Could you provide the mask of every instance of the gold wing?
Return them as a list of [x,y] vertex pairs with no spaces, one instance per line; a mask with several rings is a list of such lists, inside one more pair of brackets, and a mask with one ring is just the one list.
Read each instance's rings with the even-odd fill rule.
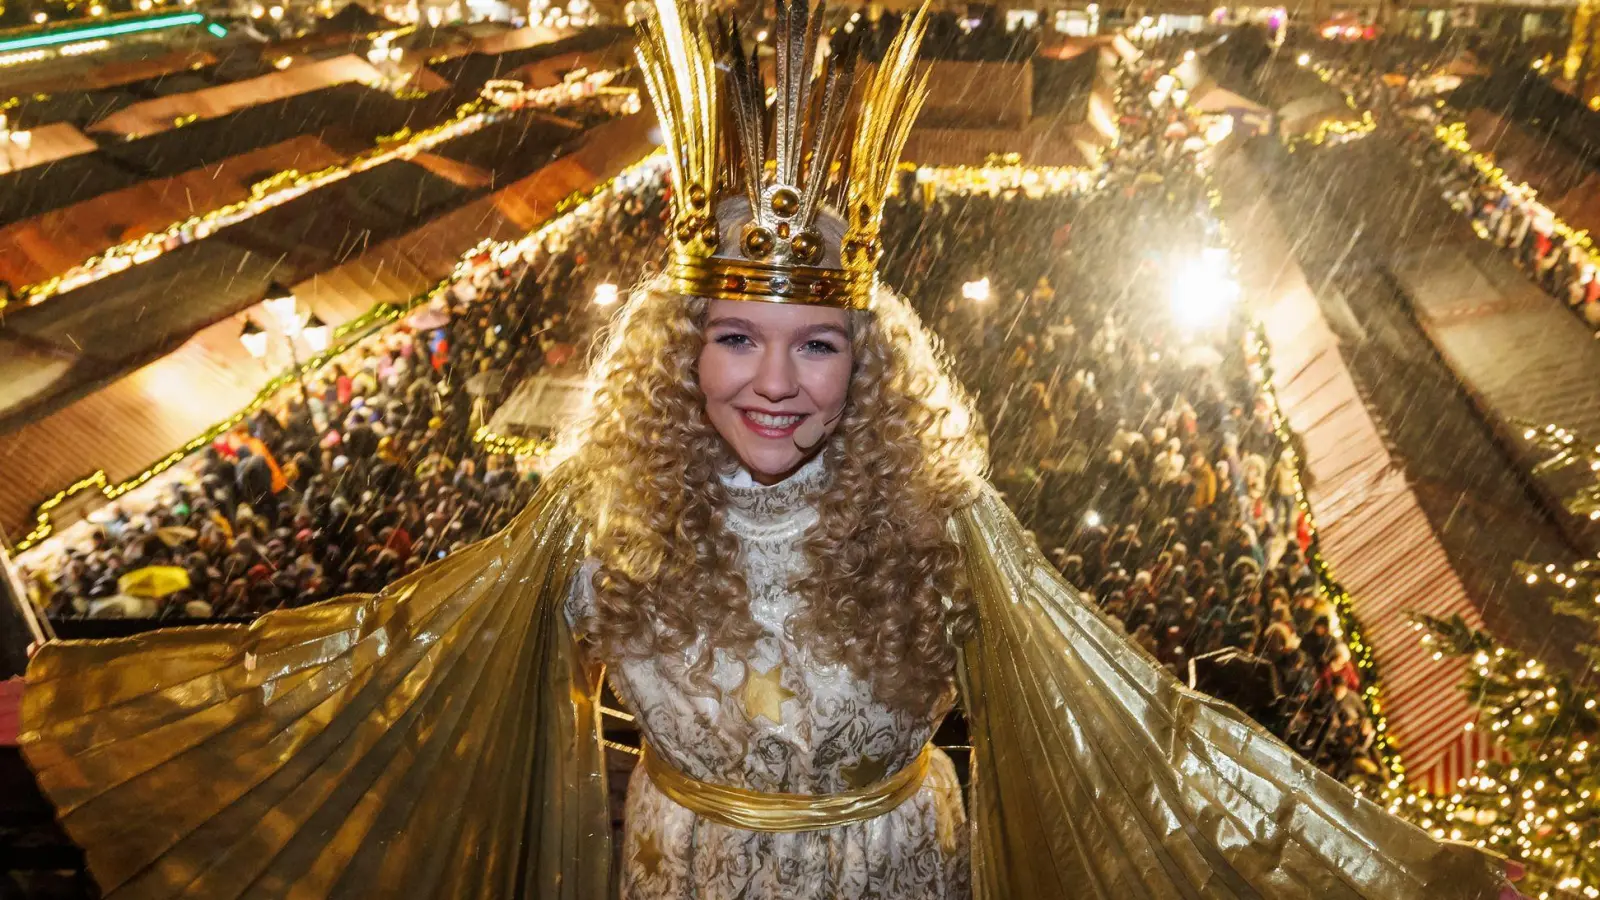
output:
[[22,749],[70,835],[86,850],[91,871],[109,898],[525,897],[603,900],[609,896],[610,824],[598,723],[597,678],[578,661],[560,607],[582,551],[582,537],[561,484],[548,483],[508,529],[401,580],[382,591],[269,614],[247,626],[213,626],[156,632],[124,640],[61,642],[44,647],[29,667],[23,703]]
[[1233,707],[1189,690],[1149,659],[1057,575],[991,489],[958,517],[980,613],[980,633],[964,650],[962,687],[973,743],[974,884],[978,900],[1177,898],[1435,900],[1495,900],[1503,883],[1497,859],[1470,847],[1436,840],[1326,776]]

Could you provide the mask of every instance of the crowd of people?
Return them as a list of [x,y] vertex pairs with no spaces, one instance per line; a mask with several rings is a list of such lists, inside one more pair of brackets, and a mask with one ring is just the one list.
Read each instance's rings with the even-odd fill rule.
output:
[[1453,206],[1467,215],[1477,233],[1508,253],[1509,259],[1548,295],[1561,301],[1593,329],[1600,333],[1600,279],[1587,251],[1571,236],[1564,236],[1556,232],[1552,215],[1532,197],[1521,191],[1510,191],[1483,173],[1461,155],[1428,135],[1414,134],[1407,145],[1414,157],[1432,174]]
[[[989,425],[995,481],[1064,575],[1125,628],[1133,641],[1173,672],[1229,699],[1337,776],[1377,775],[1373,726],[1360,699],[1361,679],[1338,636],[1338,614],[1317,590],[1295,501],[1295,475],[1255,385],[1242,366],[1238,318],[1196,335],[1175,323],[1168,307],[1169,275],[1182,259],[1219,242],[1194,153],[1164,138],[1175,112],[1148,109],[1149,83],[1164,70],[1158,60],[1125,71],[1119,93],[1124,135],[1093,190],[1028,199],[1012,191],[925,195],[908,184],[886,211],[884,279],[908,296],[943,340]],[[508,266],[488,260],[440,296],[447,324],[393,330],[363,344],[311,378],[304,397],[295,388],[207,450],[190,473],[136,513],[117,508],[31,580],[50,616],[244,617],[379,587],[505,525],[537,484],[511,457],[487,454],[472,438],[487,411],[530,374],[583,360],[606,311],[587,302],[598,282],[630,283],[659,262],[666,204],[659,181],[608,202],[576,233],[531,249]],[[986,278],[987,295],[965,297],[961,285]]]
[[[1359,108],[1373,110],[1385,124],[1397,126],[1391,131],[1414,164],[1429,176],[1452,206],[1467,217],[1475,231],[1498,248],[1544,292],[1562,302],[1596,332],[1600,332],[1600,273],[1574,234],[1559,234],[1553,214],[1528,191],[1520,188],[1507,189],[1503,181],[1480,170],[1466,154],[1438,139],[1435,127],[1446,119],[1435,105],[1434,83],[1458,61],[1457,57],[1407,58],[1392,53],[1369,59],[1350,53],[1331,56],[1329,47],[1317,47],[1318,60],[1327,59],[1326,71],[1329,82],[1352,98]],[[1481,65],[1469,55],[1474,67]]]
[[[1296,474],[1257,386],[1243,365],[1240,317],[1197,330],[1172,312],[1184,299],[1174,276],[1207,247],[1220,246],[1196,152],[1167,137],[1175,111],[1150,109],[1146,96],[1165,66],[1157,60],[1124,72],[1119,97],[1123,136],[1096,190],[1024,201],[1006,192],[944,195],[928,205],[903,197],[891,206],[886,277],[906,292],[950,349],[990,428],[994,481],[1066,578],[1094,599],[1144,650],[1176,674],[1234,703],[1338,778],[1382,777],[1375,726],[1361,698],[1362,680],[1341,638],[1338,611],[1319,589],[1296,499]],[[989,293],[967,296],[962,287],[985,278]]]

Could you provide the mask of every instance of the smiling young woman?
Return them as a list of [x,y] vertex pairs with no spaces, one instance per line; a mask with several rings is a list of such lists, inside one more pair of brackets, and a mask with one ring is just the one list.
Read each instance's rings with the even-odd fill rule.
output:
[[798,469],[834,431],[845,407],[853,361],[849,318],[846,310],[822,307],[715,300],[706,311],[705,341],[697,366],[708,418],[753,479],[763,484],[775,484]]

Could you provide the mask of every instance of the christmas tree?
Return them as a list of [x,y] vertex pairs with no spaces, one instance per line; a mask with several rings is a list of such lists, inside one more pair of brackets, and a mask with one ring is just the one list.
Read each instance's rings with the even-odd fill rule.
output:
[[1495,736],[1504,758],[1480,762],[1475,773],[1459,782],[1451,795],[1441,798],[1418,792],[1390,796],[1390,806],[1438,836],[1470,842],[1527,863],[1529,873],[1519,889],[1538,898],[1575,897],[1600,898],[1600,775],[1593,758],[1600,748],[1600,712],[1597,708],[1595,666],[1600,663],[1600,648],[1594,640],[1600,621],[1600,569],[1586,562],[1570,567],[1518,565],[1518,573],[1527,584],[1545,589],[1552,608],[1581,620],[1586,630],[1577,640],[1577,650],[1589,664],[1579,675],[1557,670],[1497,642],[1491,635],[1467,625],[1458,615],[1447,619],[1417,616],[1428,631],[1423,640],[1437,655],[1464,658],[1469,664],[1463,686],[1480,712],[1478,720],[1466,727],[1485,729]]

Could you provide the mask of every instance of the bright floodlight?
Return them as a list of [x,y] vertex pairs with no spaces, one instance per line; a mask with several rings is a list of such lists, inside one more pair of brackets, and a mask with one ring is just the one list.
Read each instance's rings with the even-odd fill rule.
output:
[[1310,62],[1310,56],[1306,53],[1301,53],[1297,59],[1297,64],[1302,67],[1307,66]]
[[594,297],[594,303],[598,306],[608,306],[616,303],[619,298],[619,289],[615,284],[609,283],[602,283],[596,287]]
[[1229,271],[1227,250],[1219,248],[1207,248],[1199,258],[1177,266],[1173,272],[1169,290],[1169,298],[1173,316],[1179,325],[1192,330],[1204,330],[1225,324],[1227,316],[1239,298],[1240,288]]
[[1095,510],[1091,510],[1086,513],[1084,520],[1089,527],[1099,527],[1102,521],[1101,516]]
[[265,357],[267,350],[268,333],[253,321],[248,318],[239,338],[246,350],[253,358],[260,359]]
[[985,277],[978,280],[964,283],[962,287],[962,295],[964,299],[979,303],[987,302],[990,297],[991,289],[989,279]]

